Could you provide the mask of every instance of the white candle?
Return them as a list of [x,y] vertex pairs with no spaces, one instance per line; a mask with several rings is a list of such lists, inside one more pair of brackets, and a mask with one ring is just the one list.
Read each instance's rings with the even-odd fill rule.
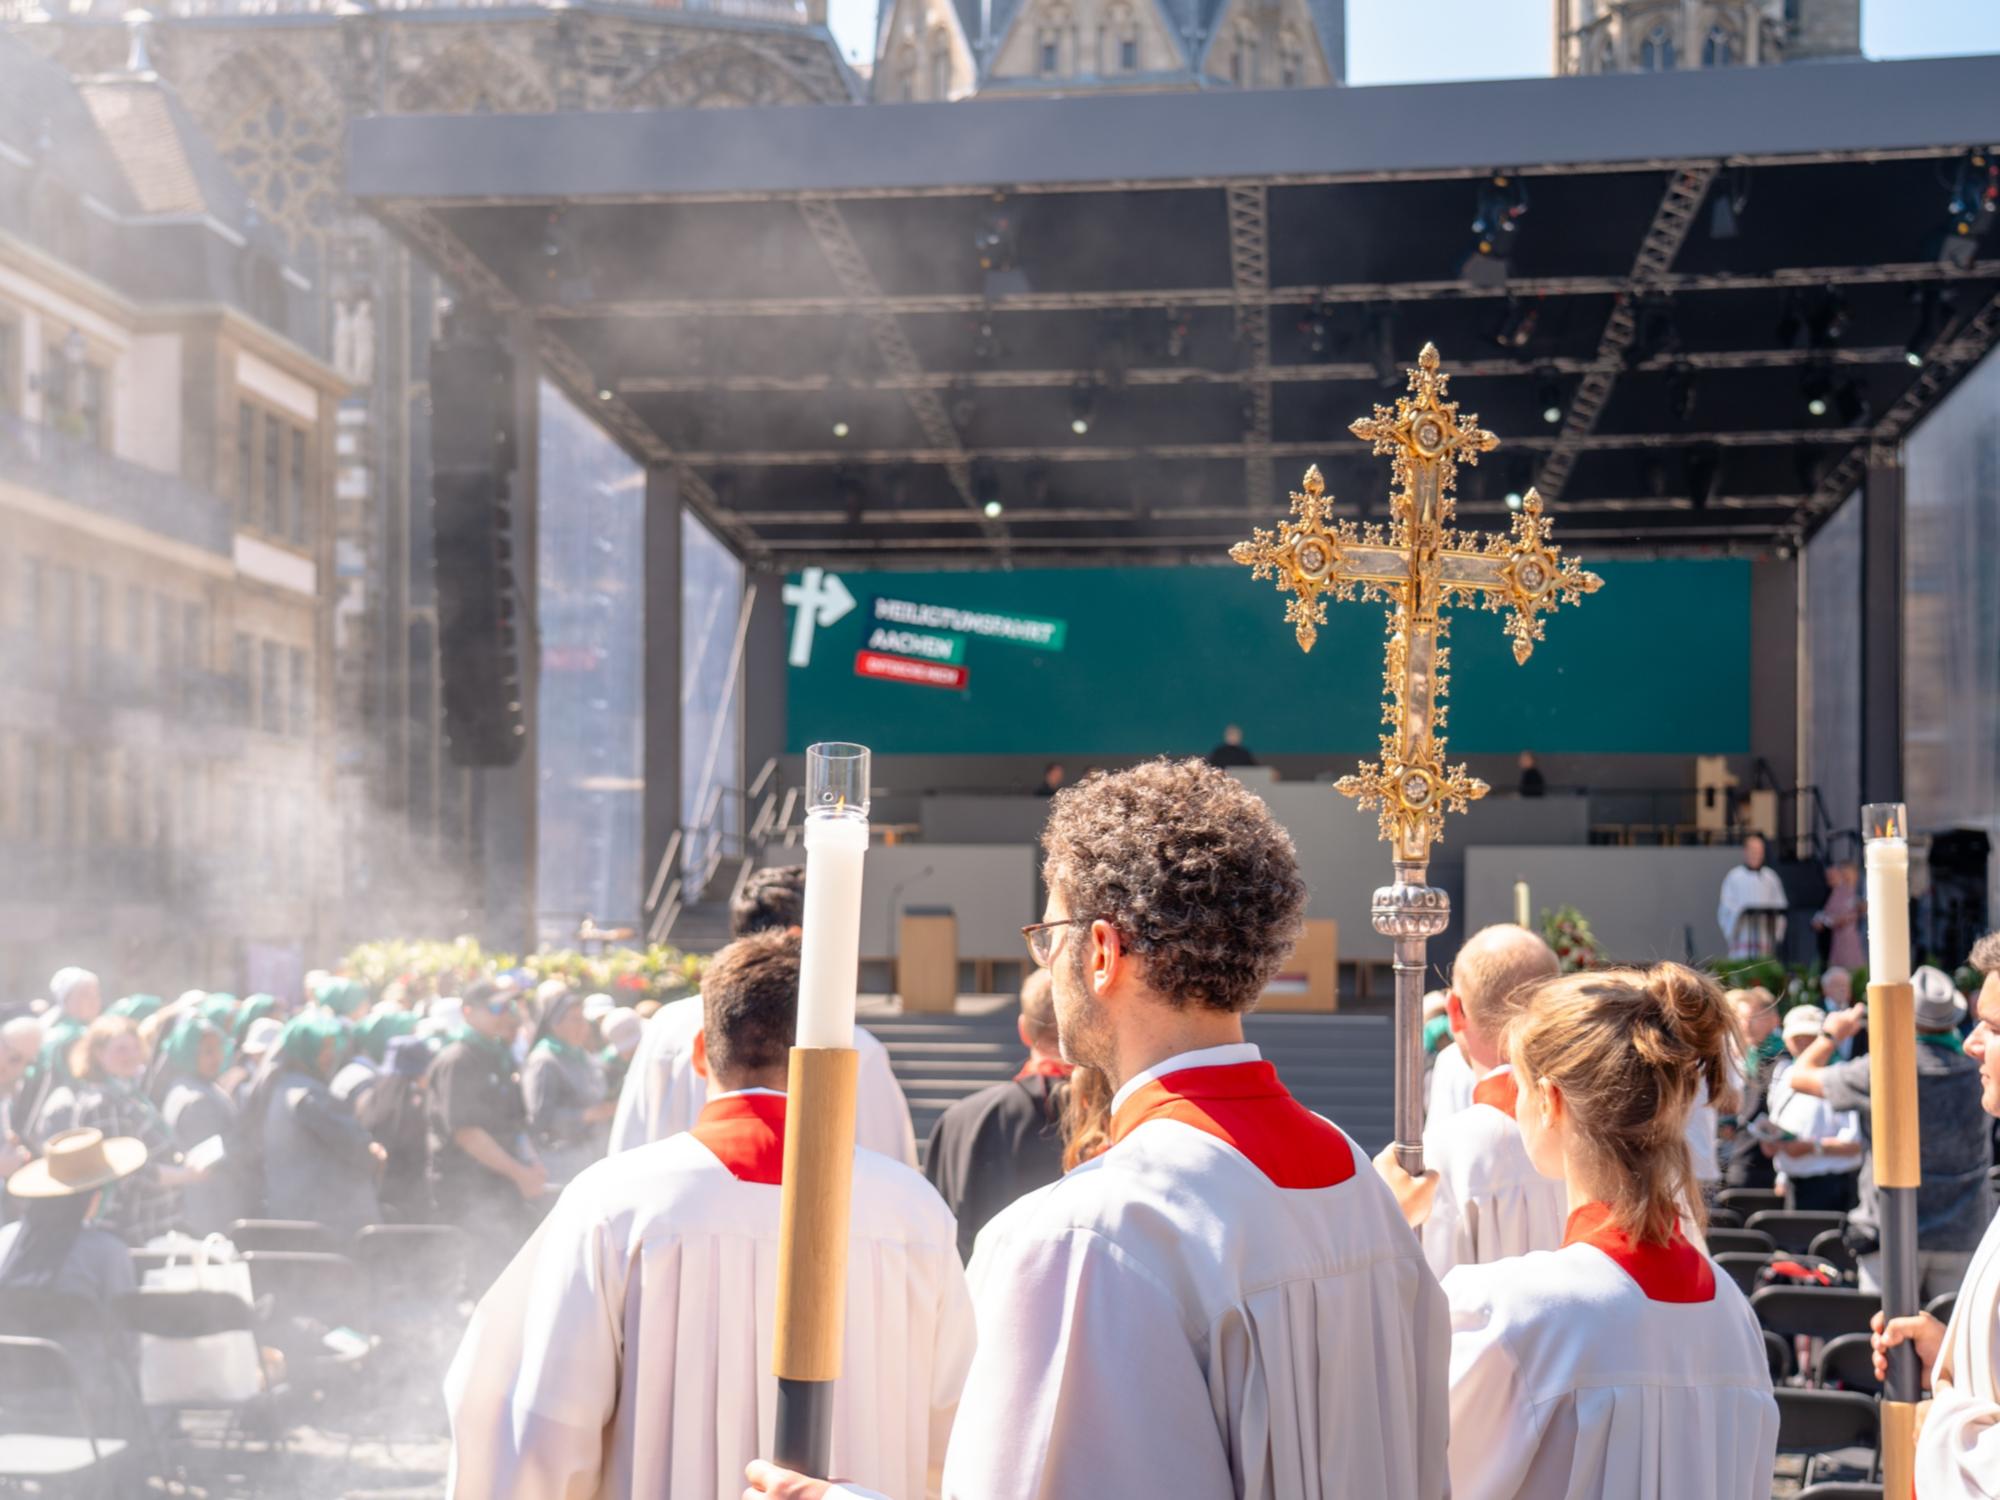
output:
[[863,869],[869,840],[868,823],[847,813],[809,813],[805,822],[806,874],[796,1043],[797,1047],[852,1048],[858,974],[858,956]]
[[1903,983],[1911,979],[1908,884],[1908,843],[1902,838],[1869,839],[1865,847],[1869,974],[1870,983]]
[[1530,886],[1524,881],[1517,881],[1514,886],[1515,920],[1517,925],[1527,929],[1531,926]]

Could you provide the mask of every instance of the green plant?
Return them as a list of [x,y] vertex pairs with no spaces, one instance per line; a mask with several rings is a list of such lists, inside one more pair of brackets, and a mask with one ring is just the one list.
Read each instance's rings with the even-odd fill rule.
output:
[[359,945],[344,958],[340,970],[378,990],[393,981],[424,981],[446,994],[454,992],[481,974],[523,971],[532,984],[556,977],[575,988],[609,993],[627,1005],[650,999],[664,1002],[696,990],[705,959],[662,944],[641,948],[612,947],[596,953],[550,949],[519,957],[503,953],[485,953],[475,938],[463,936],[449,941],[383,941]]
[[1542,935],[1556,954],[1563,974],[1599,967],[1601,959],[1597,941],[1587,919],[1573,906],[1566,905],[1550,910],[1545,910],[1542,915]]

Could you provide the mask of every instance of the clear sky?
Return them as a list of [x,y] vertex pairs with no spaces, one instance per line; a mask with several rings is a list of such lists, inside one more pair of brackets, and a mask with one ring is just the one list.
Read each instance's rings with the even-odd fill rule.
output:
[[[1351,84],[1370,84],[1545,75],[1551,64],[1551,0],[1401,0],[1348,0],[1347,77]],[[2000,51],[2000,0],[1862,0],[1864,52],[1870,57],[1887,58]],[[850,59],[865,59],[872,50],[877,0],[831,0],[832,26]]]

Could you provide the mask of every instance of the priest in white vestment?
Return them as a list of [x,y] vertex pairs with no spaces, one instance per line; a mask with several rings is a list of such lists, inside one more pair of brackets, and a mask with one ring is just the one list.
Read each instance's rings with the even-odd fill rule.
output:
[[1786,923],[1784,916],[1757,916],[1758,909],[1785,908],[1789,899],[1777,874],[1766,863],[1766,843],[1760,835],[1750,833],[1743,842],[1743,863],[1727,872],[1720,891],[1717,921],[1731,958],[1769,957],[1785,937]]
[[[704,1025],[699,995],[666,1004],[648,1020],[626,1074],[612,1122],[609,1149],[613,1155],[690,1129],[708,1098],[707,1080],[693,1066],[693,1046]],[[853,1039],[859,1058],[856,1110],[856,1144],[916,1167],[918,1160],[913,1124],[906,1099],[892,1069],[887,1051],[877,1037],[857,1025]],[[798,932],[803,910],[804,867],[788,866],[757,869],[731,904],[731,933],[734,939],[769,930]]]
[[[1116,1085],[1108,1150],[1000,1213],[980,1236],[972,1270],[980,1338],[947,1458],[943,1490],[953,1500],[1440,1500],[1445,1494],[1447,1319],[1442,1295],[1392,1197],[1347,1135],[1297,1103],[1242,1033],[1241,1017],[1291,950],[1306,898],[1291,840],[1252,791],[1200,762],[1154,762],[1059,792],[1044,834],[1049,906],[1029,935],[1034,956],[1051,970],[1064,1057],[1103,1070]],[[827,1488],[758,1467],[752,1492],[825,1497]]]
[[[1560,1247],[1490,1263],[1457,1265],[1443,1280],[1452,1315],[1450,1477],[1455,1500],[1769,1500],[1779,1426],[1760,1329],[1744,1295],[1691,1238],[1682,1217],[1694,1183],[1683,1128],[1700,1080],[1725,1102],[1736,1023],[1713,980],[1675,964],[1646,971],[1598,971],[1551,979],[1534,990],[1508,1033],[1520,1135],[1531,1162],[1563,1184],[1568,1212]],[[1404,1177],[1398,1194],[1420,1206]]]
[[1504,1050],[1506,1029],[1532,985],[1557,975],[1560,964],[1541,936],[1511,923],[1486,928],[1465,941],[1454,963],[1448,1001],[1454,1030],[1477,1075],[1470,1106],[1425,1128],[1424,1164],[1439,1175],[1434,1200],[1420,1232],[1427,1261],[1440,1278],[1457,1265],[1482,1263],[1561,1246],[1567,1210],[1564,1186],[1538,1172],[1528,1155],[1515,1119],[1516,1084]]
[[[1886,1375],[1885,1350],[1911,1339],[1927,1369],[1932,1398],[1922,1413],[1917,1445],[1916,1486],[1920,1500],[1989,1500],[2000,1493],[2000,1216],[1988,1226],[1960,1287],[1948,1326],[1925,1313],[1893,1320],[1884,1329],[1882,1315],[1875,1315],[1875,1349],[1877,1376]],[[2000,1118],[2000,933],[1989,933],[1974,946],[1969,962],[1986,976],[1976,1005],[1977,1025],[1965,1042],[1965,1052],[1980,1061],[1981,1105],[1986,1113]]]
[[[787,1051],[795,1028],[799,949],[789,934],[770,933],[736,942],[713,960],[703,979],[706,1020],[693,1054],[716,1088],[689,1131],[606,1159],[580,1174],[476,1311],[445,1383],[452,1428],[450,1500],[673,1500],[737,1494],[746,1463],[771,1449],[777,1394],[770,1363],[774,1326]],[[972,1352],[973,1321],[950,1213],[929,1183],[903,1163],[857,1148],[853,1176],[844,1363],[834,1402],[832,1455],[839,1472],[899,1496],[934,1495],[949,1428]]]

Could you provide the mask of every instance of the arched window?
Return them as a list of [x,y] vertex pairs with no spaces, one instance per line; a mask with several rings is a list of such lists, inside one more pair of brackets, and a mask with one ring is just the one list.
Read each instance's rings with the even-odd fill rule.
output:
[[1660,22],[1653,27],[1642,42],[1639,55],[1640,69],[1647,71],[1671,71],[1676,65],[1676,52],[1672,29],[1666,22]]
[[1070,18],[1066,9],[1058,6],[1050,9],[1043,17],[1037,33],[1037,71],[1043,76],[1054,76],[1064,71],[1064,35],[1070,25]]
[[1595,46],[1595,71],[1601,73],[1610,73],[1617,71],[1617,52],[1615,40],[1608,30],[1598,33]]
[[1139,43],[1137,25],[1130,6],[1121,1],[1107,9],[1100,33],[1099,70],[1103,73],[1134,73],[1139,69]]
[[930,97],[941,102],[949,97],[951,81],[951,58],[949,38],[942,27],[933,31],[930,40],[929,63],[929,83]]
[[1704,67],[1730,67],[1738,60],[1734,37],[1726,28],[1718,25],[1710,28],[1703,46],[1702,62]]

